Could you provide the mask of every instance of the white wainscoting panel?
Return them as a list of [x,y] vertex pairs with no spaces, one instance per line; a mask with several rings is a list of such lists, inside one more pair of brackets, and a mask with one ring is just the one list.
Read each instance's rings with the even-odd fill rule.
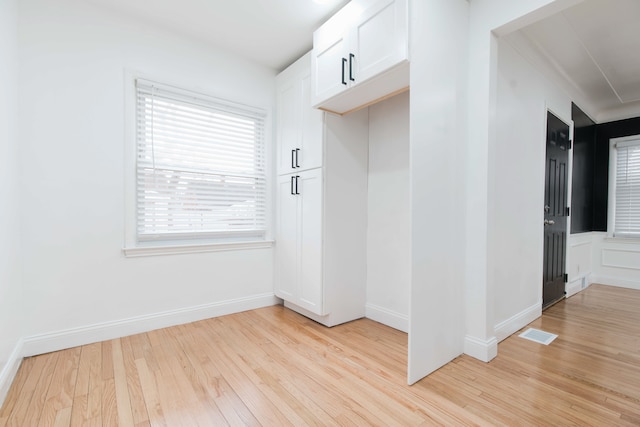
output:
[[640,270],[640,251],[631,249],[622,249],[604,248],[602,251],[602,264],[604,267],[623,268],[627,269]]

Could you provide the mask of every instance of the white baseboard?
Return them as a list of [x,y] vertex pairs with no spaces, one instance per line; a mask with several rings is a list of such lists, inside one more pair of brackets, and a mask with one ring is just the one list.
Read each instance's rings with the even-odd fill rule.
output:
[[541,316],[542,310],[542,302],[540,301],[535,304],[506,320],[497,324],[494,329],[497,341],[500,342]]
[[592,278],[592,274],[588,273],[577,278],[566,284],[565,287],[566,298],[568,298],[587,288],[592,282],[593,284]]
[[488,362],[497,356],[498,342],[495,337],[490,337],[489,339],[485,340],[475,337],[467,335],[464,341],[464,353],[468,355],[484,362]]
[[120,320],[31,336],[25,338],[22,352],[22,356],[30,356],[127,336],[167,327],[188,323],[205,319],[279,304],[280,300],[271,293],[266,293],[242,298],[201,305]]
[[21,338],[14,348],[6,363],[0,373],[0,406],[1,408],[13,381],[22,361],[23,347],[23,341]]
[[366,312],[365,316],[370,319],[403,332],[408,333],[409,320],[407,316],[385,308],[371,304],[366,304],[365,308]]
[[640,282],[611,276],[592,275],[590,278],[590,283],[596,283],[606,285],[626,288],[640,290]]

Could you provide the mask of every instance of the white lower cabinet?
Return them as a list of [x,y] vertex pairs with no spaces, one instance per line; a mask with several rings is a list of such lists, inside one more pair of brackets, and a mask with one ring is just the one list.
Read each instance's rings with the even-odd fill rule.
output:
[[279,176],[277,196],[278,219],[276,295],[281,298],[315,314],[322,315],[326,314],[323,310],[322,269],[322,169],[319,168],[294,174]]
[[326,113],[323,120],[323,133],[324,165],[319,168],[278,176],[276,215],[276,245],[275,294],[284,300],[285,306],[327,326],[331,326],[364,317],[366,296],[366,237],[367,195],[368,133],[368,112],[364,110],[342,117]]

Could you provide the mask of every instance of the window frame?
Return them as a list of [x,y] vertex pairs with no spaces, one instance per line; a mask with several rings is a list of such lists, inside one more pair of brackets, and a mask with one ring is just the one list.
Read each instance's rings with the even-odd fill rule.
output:
[[271,127],[270,110],[266,108],[245,106],[249,110],[264,111],[264,143],[265,165],[265,203],[266,213],[264,238],[248,240],[225,236],[223,240],[209,236],[181,239],[164,239],[142,240],[138,239],[137,222],[137,191],[136,187],[137,171],[137,92],[136,83],[137,79],[154,82],[161,86],[173,89],[177,92],[199,94],[206,98],[211,98],[232,104],[243,105],[243,104],[207,93],[200,90],[192,90],[188,85],[170,84],[142,73],[125,70],[124,81],[124,129],[125,133],[124,142],[124,205],[125,209],[124,228],[124,244],[121,252],[127,257],[134,257],[237,250],[268,248],[273,247],[272,216],[272,178]]
[[640,236],[624,235],[615,235],[616,209],[616,192],[617,188],[616,184],[617,178],[617,157],[618,153],[616,144],[631,141],[640,141],[640,134],[614,138],[609,139],[609,160],[608,187],[607,210],[607,238],[621,241],[630,242],[636,241],[640,243]]

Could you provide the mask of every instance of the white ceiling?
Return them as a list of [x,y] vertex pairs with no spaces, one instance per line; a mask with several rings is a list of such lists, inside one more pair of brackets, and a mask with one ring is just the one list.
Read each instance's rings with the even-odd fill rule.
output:
[[[506,37],[529,59],[550,69],[572,87],[584,107],[598,122],[600,118],[620,118],[630,111],[640,115],[640,0],[585,0],[575,6]],[[349,0],[86,0],[171,30],[235,52],[240,55],[279,71],[283,69],[312,47],[312,32]]]
[[232,51],[240,55],[279,71],[289,65],[312,47],[312,32],[349,1],[347,0],[86,0],[92,3],[130,15],[145,21]]
[[533,24],[506,38],[521,48],[525,39],[527,46],[526,53],[519,49],[526,56],[535,55],[534,61],[541,59],[577,91],[589,108],[597,121],[608,120],[637,114],[640,109],[640,0],[587,0],[558,14]]

